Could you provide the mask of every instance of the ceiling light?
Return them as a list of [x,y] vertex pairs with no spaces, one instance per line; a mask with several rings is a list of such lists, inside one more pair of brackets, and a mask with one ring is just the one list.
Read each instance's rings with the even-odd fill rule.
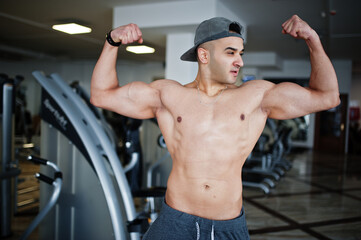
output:
[[126,47],[126,50],[133,53],[138,54],[147,54],[154,53],[155,51],[155,49],[144,45],[139,45],[141,46],[130,46]]
[[93,30],[92,29],[75,23],[70,23],[66,24],[62,24],[54,25],[51,27],[56,30],[64,32],[70,34],[76,34],[89,33]]

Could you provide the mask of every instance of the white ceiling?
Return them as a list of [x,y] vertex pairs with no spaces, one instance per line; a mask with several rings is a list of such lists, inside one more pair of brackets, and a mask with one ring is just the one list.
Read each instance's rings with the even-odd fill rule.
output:
[[[68,0],[57,1],[32,0],[0,0],[0,59],[11,60],[17,60],[33,58],[58,59],[93,59],[98,57],[101,50],[106,32],[112,28],[112,10],[113,6],[168,1],[164,0]],[[248,24],[248,37],[245,52],[270,51],[277,52],[282,58],[307,58],[308,52],[306,46],[303,41],[294,39],[281,34],[281,24],[292,15],[296,14],[308,22],[320,35],[323,43],[331,58],[343,58],[352,59],[356,67],[361,63],[361,0],[356,0],[220,0],[237,14]],[[122,51],[121,56],[126,59],[139,60],[164,61],[165,51],[165,36],[159,31],[148,31],[144,31],[144,38],[147,44],[155,47],[157,51],[155,55],[136,55]],[[92,33],[78,36],[64,34],[51,29],[52,24],[72,19],[83,23],[93,29]],[[329,14],[330,10],[336,10],[336,15]],[[322,12],[326,14],[322,18]]]

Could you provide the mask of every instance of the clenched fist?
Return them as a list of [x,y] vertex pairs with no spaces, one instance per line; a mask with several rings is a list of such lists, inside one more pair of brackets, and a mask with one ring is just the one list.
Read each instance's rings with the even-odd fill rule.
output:
[[296,15],[293,15],[292,17],[282,24],[282,33],[284,34],[288,34],[294,37],[294,38],[308,40],[317,34],[308,24]]
[[134,42],[143,43],[142,33],[137,25],[132,23],[127,25],[121,26],[111,31],[111,38],[112,38],[114,42],[120,42],[123,44],[129,44]]

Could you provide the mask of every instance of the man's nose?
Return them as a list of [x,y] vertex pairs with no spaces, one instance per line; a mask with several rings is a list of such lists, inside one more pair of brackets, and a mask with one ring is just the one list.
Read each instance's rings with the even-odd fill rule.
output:
[[243,67],[244,63],[243,64],[243,60],[241,56],[238,57],[240,58],[236,58],[238,59],[234,62],[234,66],[238,68],[239,68]]

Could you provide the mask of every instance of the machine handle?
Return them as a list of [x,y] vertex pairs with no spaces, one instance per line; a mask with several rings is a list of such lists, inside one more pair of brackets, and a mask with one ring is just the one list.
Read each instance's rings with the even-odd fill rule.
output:
[[54,181],[55,180],[47,176],[40,173],[36,173],[35,176],[35,177],[41,181],[48,183],[48,184],[52,185]]
[[61,180],[63,177],[62,172],[58,171],[57,170],[54,174],[54,179],[60,178]]
[[30,161],[31,161],[36,164],[40,164],[47,165],[48,160],[37,157],[35,156],[31,155],[26,158]]

